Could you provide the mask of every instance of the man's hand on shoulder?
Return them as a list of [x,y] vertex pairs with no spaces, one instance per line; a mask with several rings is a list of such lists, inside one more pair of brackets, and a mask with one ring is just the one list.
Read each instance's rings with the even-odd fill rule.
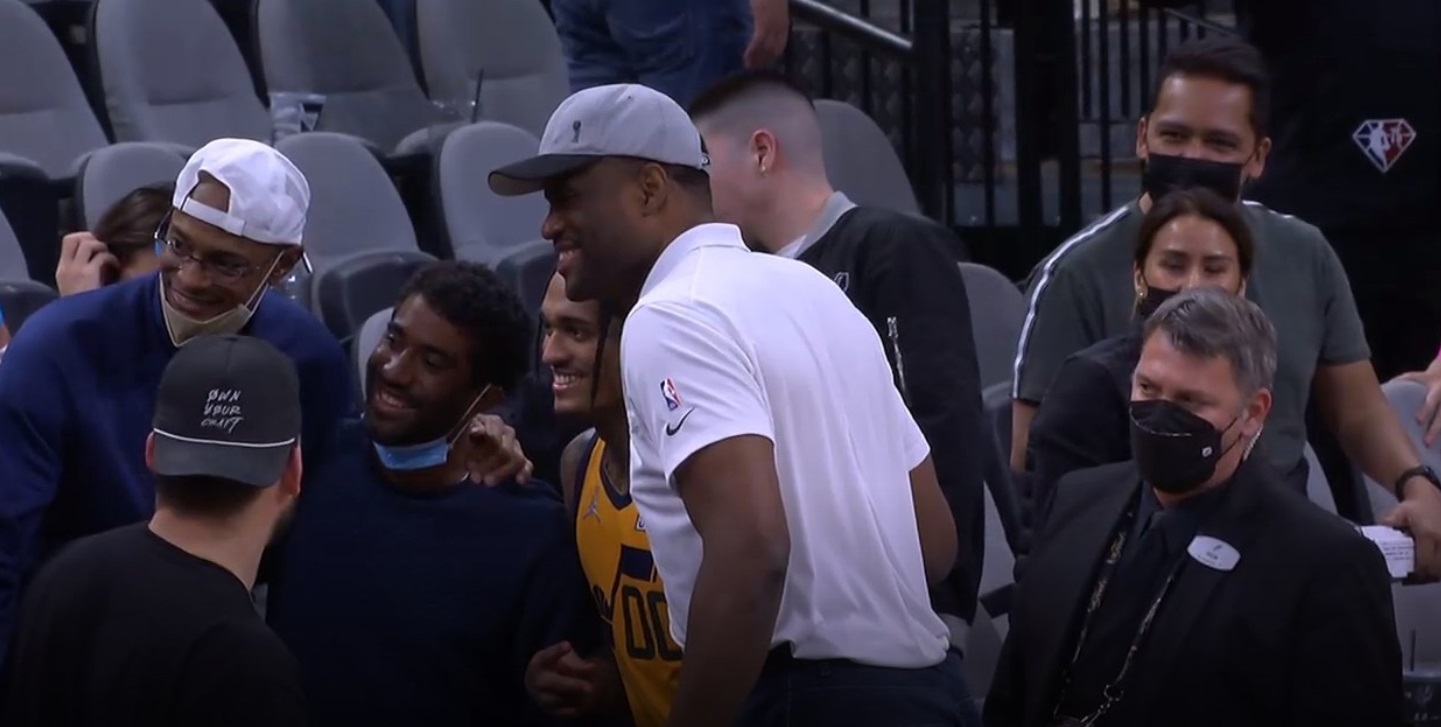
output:
[[524,484],[528,481],[534,470],[533,463],[526,457],[516,436],[515,430],[500,417],[492,414],[479,414],[472,419],[467,432],[468,446],[466,450],[467,468],[473,480],[491,486],[511,480]]

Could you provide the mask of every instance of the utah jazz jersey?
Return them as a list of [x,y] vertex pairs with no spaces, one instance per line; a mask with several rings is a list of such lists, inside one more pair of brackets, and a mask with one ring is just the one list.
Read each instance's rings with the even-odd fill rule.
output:
[[580,559],[593,597],[612,634],[615,656],[637,727],[661,727],[667,718],[679,675],[681,652],[670,635],[668,610],[662,585],[654,564],[644,523],[628,494],[620,494],[605,475],[602,465],[605,443],[596,436],[581,466],[576,521],[576,533]]

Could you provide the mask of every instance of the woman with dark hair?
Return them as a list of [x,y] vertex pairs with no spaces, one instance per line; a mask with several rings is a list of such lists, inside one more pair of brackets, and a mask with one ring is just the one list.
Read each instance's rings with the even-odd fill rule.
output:
[[115,203],[101,217],[93,230],[66,235],[62,241],[61,257],[56,272],[57,287],[62,296],[93,290],[109,284],[154,273],[160,267],[155,244],[155,231],[172,206],[173,184],[139,187]]
[[1141,223],[1134,255],[1135,318],[1128,333],[1101,341],[1071,356],[1059,371],[1033,421],[1028,444],[1028,460],[1034,479],[1034,501],[1041,516],[1047,511],[1055,483],[1067,472],[1131,459],[1128,416],[1132,374],[1139,358],[1141,323],[1165,301],[1182,290],[1204,286],[1220,287],[1235,295],[1243,295],[1254,257],[1254,240],[1238,206],[1205,189],[1196,188],[1170,193],[1154,204]]

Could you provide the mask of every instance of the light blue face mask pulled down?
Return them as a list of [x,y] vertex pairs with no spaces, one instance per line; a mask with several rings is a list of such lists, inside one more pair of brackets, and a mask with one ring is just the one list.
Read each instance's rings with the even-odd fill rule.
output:
[[441,466],[447,462],[453,445],[466,431],[473,412],[490,389],[489,384],[472,402],[451,434],[426,442],[412,445],[390,446],[372,442],[375,451],[380,462],[388,471],[412,471],[423,470]]

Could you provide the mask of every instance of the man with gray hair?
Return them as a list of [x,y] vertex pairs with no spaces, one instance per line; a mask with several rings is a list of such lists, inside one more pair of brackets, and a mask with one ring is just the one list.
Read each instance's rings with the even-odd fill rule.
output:
[[1270,465],[1249,455],[1270,414],[1276,363],[1276,331],[1257,304],[1216,289],[1195,289],[1175,295],[1147,320],[1131,393],[1132,461],[1082,470],[1064,476],[1015,596],[1009,633],[985,707],[987,725],[1002,727],[1096,724],[1163,724],[1179,727],[1221,724],[1400,725],[1401,659],[1393,621],[1388,569],[1379,551],[1345,521],[1317,507],[1286,487]]

